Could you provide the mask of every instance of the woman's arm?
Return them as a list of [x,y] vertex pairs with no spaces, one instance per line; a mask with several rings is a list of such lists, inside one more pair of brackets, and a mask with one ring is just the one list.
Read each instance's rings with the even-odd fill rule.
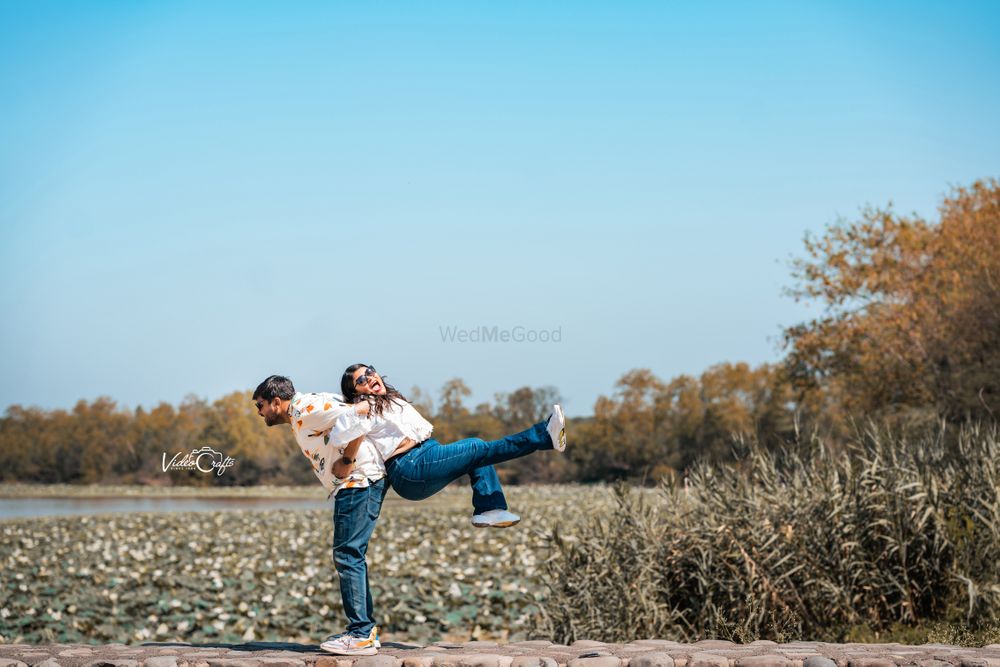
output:
[[342,479],[346,478],[354,467],[354,461],[361,444],[365,436],[363,435],[350,441],[343,451],[343,456],[334,462],[332,468],[333,473],[338,479]]
[[354,404],[350,404],[348,411],[342,411],[333,423],[328,426],[326,430],[317,434],[325,437],[324,442],[336,447],[345,446],[357,438],[370,432],[377,422],[369,417],[371,407],[366,401]]

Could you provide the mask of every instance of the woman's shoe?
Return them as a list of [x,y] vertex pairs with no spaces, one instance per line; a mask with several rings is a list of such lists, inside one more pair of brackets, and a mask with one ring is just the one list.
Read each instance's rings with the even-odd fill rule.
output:
[[520,517],[506,510],[498,509],[493,509],[473,516],[472,521],[473,525],[477,527],[495,527],[500,528],[512,526],[516,524],[520,521]]
[[567,444],[565,432],[565,418],[561,406],[555,403],[552,414],[549,418],[547,426],[547,430],[552,440],[554,449],[559,452],[564,452]]

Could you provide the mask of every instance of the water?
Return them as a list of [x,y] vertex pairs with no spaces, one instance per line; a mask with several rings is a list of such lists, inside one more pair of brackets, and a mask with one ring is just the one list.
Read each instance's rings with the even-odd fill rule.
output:
[[88,497],[84,498],[38,497],[0,498],[0,520],[53,516],[74,516],[113,513],[156,512],[190,512],[243,510],[260,511],[280,509],[301,510],[332,509],[332,501],[308,499],[282,498],[246,498],[124,497]]

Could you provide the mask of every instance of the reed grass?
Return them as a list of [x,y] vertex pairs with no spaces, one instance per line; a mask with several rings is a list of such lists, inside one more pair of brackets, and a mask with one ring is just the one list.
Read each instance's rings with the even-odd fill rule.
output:
[[999,634],[1000,590],[1000,437],[997,426],[938,427],[937,431],[914,437],[899,436],[872,425],[838,451],[816,439],[805,439],[771,451],[751,441],[738,440],[736,466],[702,465],[691,472],[688,486],[667,480],[651,498],[622,486],[615,489],[616,507],[594,516],[568,536],[552,531],[542,574],[548,592],[542,609],[552,637],[565,643],[581,638],[617,641],[654,636],[688,641],[712,637],[747,641],[755,639],[872,640],[909,633],[916,639],[961,638],[973,643]]

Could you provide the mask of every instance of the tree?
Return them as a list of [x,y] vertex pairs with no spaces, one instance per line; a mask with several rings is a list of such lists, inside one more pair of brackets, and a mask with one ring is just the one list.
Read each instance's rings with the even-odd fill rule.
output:
[[595,404],[593,420],[582,424],[572,435],[573,444],[569,452],[578,465],[585,480],[603,480],[641,477],[663,459],[662,438],[658,437],[655,404],[665,385],[649,369],[635,369],[625,374],[616,384],[616,394],[611,398],[600,396]]
[[480,406],[473,413],[465,406],[464,399],[471,395],[471,391],[461,379],[455,378],[446,382],[441,390],[440,409],[433,419],[428,418],[434,425],[433,438],[445,443],[472,437],[479,437],[489,439],[497,437],[500,430],[500,425],[487,408]]
[[681,375],[665,383],[647,369],[636,369],[625,374],[616,384],[617,392],[613,397],[600,397],[595,405],[593,419],[579,424],[574,429],[571,456],[580,465],[580,475],[584,480],[641,479],[653,480],[685,470],[699,460],[724,460],[732,457],[734,437],[740,434],[754,435],[766,445],[792,438],[796,405],[792,400],[792,392],[780,368],[766,364],[753,369],[747,363],[725,364],[712,366],[699,377]]
[[446,382],[441,391],[441,407],[439,413],[439,417],[449,421],[454,421],[468,414],[468,411],[464,404],[464,399],[471,395],[471,391],[461,378],[455,378]]
[[825,308],[822,316],[786,329],[787,368],[798,389],[811,392],[830,384],[843,396],[850,414],[930,417],[939,414],[953,420],[994,417],[1000,412],[1000,219],[1000,183],[993,179],[954,189],[939,208],[940,222],[932,223],[915,216],[898,216],[891,209],[863,209],[861,221],[837,221],[819,239],[805,238],[806,257],[795,261],[793,274],[799,283],[789,292],[798,300],[818,301]]
[[[510,393],[497,393],[494,398],[494,405],[488,409],[499,425],[499,435],[506,435],[516,433],[548,418],[554,404],[563,402],[557,388],[550,386],[533,388],[525,386]],[[504,463],[498,471],[503,481],[517,483],[531,483],[569,481],[575,476],[575,470],[569,458],[564,456],[541,455],[524,457]]]
[[682,375],[666,385],[657,400],[657,420],[667,441],[662,463],[676,470],[685,470],[700,459],[724,460],[732,458],[734,435],[752,435],[766,445],[773,445],[793,437],[796,406],[792,399],[792,391],[780,367],[765,364],[753,369],[744,362],[718,364],[709,368],[698,379]]

